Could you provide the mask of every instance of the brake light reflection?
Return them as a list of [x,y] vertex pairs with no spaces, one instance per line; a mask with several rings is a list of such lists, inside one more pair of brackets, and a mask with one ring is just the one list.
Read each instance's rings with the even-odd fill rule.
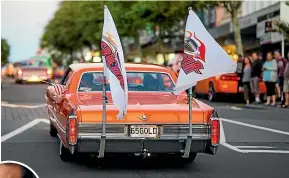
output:
[[22,75],[23,73],[21,69],[19,70],[18,71],[18,75]]

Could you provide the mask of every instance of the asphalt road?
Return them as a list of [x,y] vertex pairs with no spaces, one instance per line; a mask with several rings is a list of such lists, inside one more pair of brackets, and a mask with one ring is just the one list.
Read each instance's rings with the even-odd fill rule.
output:
[[[222,178],[231,177],[241,178],[246,177],[260,177],[265,178],[280,177],[284,178],[289,176],[289,109],[284,109],[259,106],[255,106],[251,108],[243,108],[241,104],[236,103],[232,104],[228,102],[210,103],[202,99],[204,101],[218,109],[219,116],[222,118],[222,123],[224,134],[222,137],[222,144],[219,149],[217,155],[213,156],[203,154],[199,154],[194,163],[186,166],[181,165],[177,161],[168,159],[146,160],[135,158],[119,157],[106,159],[105,163],[100,164],[94,159],[85,156],[79,159],[74,163],[66,163],[61,161],[59,157],[59,142],[56,138],[51,138],[48,132],[49,128],[46,111],[44,104],[44,94],[47,84],[35,84],[23,85],[15,84],[11,81],[5,81],[2,86],[1,127],[2,153],[1,152],[2,160],[11,160],[23,162],[34,169],[41,178],[61,178],[70,177],[70,178],[109,177],[193,177],[197,178],[218,177]],[[14,130],[28,123],[32,124],[27,126],[26,130],[16,135]]]

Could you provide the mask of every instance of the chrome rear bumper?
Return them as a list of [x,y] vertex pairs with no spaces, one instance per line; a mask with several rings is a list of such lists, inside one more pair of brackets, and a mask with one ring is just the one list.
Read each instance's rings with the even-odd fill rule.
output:
[[[113,125],[109,124],[106,125],[106,134],[104,138],[101,133],[102,129],[101,125],[95,124],[78,124],[78,142],[76,146],[79,152],[96,153],[103,151],[105,153],[139,153],[143,152],[156,153],[185,153],[187,137],[189,130],[188,125],[158,125],[159,129],[158,137],[154,138],[134,138],[130,137],[129,133],[129,129],[130,125],[117,124]],[[216,154],[217,148],[210,145],[210,125],[192,125],[192,138],[191,147],[189,148],[190,152],[198,152],[212,154]]]

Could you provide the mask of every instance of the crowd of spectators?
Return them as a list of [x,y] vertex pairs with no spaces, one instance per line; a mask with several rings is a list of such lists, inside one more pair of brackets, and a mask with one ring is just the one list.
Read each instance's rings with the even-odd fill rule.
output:
[[[239,86],[244,88],[244,98],[248,106],[250,103],[250,99],[249,97],[251,93],[254,94],[254,103],[261,103],[260,96],[260,92],[259,85],[262,80],[266,86],[266,100],[265,105],[277,106],[285,108],[289,106],[289,53],[289,51],[287,55],[287,59],[281,56],[279,51],[277,50],[273,52],[275,53],[269,52],[266,55],[266,59],[262,60],[262,55],[254,52],[250,55],[244,57],[240,54],[237,63],[237,68],[236,72],[240,77]],[[281,101],[279,105],[276,104],[277,99]]]
[[[243,88],[244,94],[244,99],[247,106],[252,103],[261,104],[260,91],[260,82],[264,81],[266,88],[266,102],[263,104],[267,105],[276,106],[284,108],[288,108],[289,106],[289,51],[287,55],[287,59],[281,56],[280,52],[277,50],[273,52],[268,52],[264,60],[261,53],[254,52],[244,57],[242,55],[238,55],[237,66],[236,72],[240,79],[238,84],[240,88]],[[177,75],[178,75],[180,69],[181,63],[180,59],[175,61],[170,61],[167,67],[171,70]],[[253,101],[249,98],[252,94],[254,97]],[[278,105],[276,101],[281,101]]]

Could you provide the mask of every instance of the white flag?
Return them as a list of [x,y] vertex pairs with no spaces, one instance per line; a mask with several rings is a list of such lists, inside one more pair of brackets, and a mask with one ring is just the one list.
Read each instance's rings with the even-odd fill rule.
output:
[[101,48],[102,58],[104,66],[104,73],[109,81],[112,98],[113,102],[116,106],[118,108],[119,112],[117,116],[118,119],[123,119],[127,111],[128,96],[128,92],[126,72],[124,64],[124,57],[122,47],[118,33],[112,17],[106,5],[104,8],[104,20],[103,31],[102,35]]
[[185,32],[184,45],[184,50],[183,59],[181,63],[181,67],[178,78],[176,86],[173,92],[173,94],[177,95],[189,88],[195,85],[198,81],[203,80],[210,77],[222,74],[230,73],[234,73],[236,69],[237,65],[225,51],[214,39],[208,32],[196,14],[191,10],[189,10],[189,14],[187,20]]

